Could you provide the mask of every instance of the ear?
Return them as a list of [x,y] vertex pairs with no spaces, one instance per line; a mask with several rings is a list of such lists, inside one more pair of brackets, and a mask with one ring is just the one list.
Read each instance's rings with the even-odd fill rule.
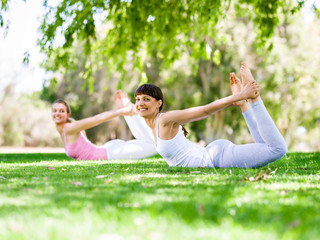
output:
[[162,104],[164,102],[160,99],[161,100],[157,100],[158,107],[159,109]]
[[71,114],[72,113],[67,113],[67,117],[70,118]]

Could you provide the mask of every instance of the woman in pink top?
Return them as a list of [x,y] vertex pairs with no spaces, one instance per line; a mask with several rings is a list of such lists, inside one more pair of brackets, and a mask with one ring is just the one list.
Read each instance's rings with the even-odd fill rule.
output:
[[[118,90],[115,97],[118,109],[104,112],[91,117],[76,121],[70,119],[71,111],[69,105],[64,101],[59,99],[54,102],[52,106],[52,118],[61,137],[65,145],[65,149],[68,156],[77,160],[101,160],[124,159],[139,159],[149,157],[157,153],[155,147],[152,132],[143,119],[134,113],[134,105],[129,100],[126,94]],[[125,119],[132,133],[136,139],[128,141],[119,140],[119,139],[109,141],[102,146],[98,146],[89,141],[84,130],[89,129],[114,118],[119,116],[125,116]]]

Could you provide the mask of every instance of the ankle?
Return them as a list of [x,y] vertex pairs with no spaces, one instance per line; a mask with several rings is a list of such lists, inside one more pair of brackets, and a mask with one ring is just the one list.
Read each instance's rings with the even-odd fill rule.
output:
[[261,98],[259,95],[257,98],[252,99],[252,103],[254,103],[262,99]]
[[250,107],[251,104],[250,104],[249,100],[245,100],[245,103],[240,105],[241,106],[239,106],[242,112],[246,112]]

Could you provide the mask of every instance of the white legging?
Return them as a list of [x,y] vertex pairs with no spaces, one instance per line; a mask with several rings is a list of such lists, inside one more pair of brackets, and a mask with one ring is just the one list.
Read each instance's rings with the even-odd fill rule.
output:
[[107,149],[108,160],[123,159],[141,159],[149,157],[157,154],[156,147],[155,149],[154,139],[151,128],[147,125],[144,119],[138,115],[132,116],[126,116],[124,117],[130,130],[132,134],[136,139],[127,141],[117,139],[106,142],[103,146]]
[[269,114],[262,101],[261,100],[252,104],[250,109],[243,113],[247,125],[255,143],[236,145],[227,140],[217,140],[209,144],[206,148],[212,158],[213,164],[216,167],[226,168],[228,167],[251,168],[264,166],[281,158],[287,153],[287,145],[286,143]]

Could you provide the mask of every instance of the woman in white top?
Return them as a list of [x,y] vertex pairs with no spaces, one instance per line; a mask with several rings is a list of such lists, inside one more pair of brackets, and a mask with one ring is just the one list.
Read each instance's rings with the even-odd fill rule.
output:
[[[212,102],[206,105],[181,110],[169,111],[164,113],[160,113],[163,103],[163,96],[160,88],[151,84],[146,84],[139,86],[135,92],[136,104],[136,108],[139,114],[144,118],[151,129],[155,137],[156,148],[158,152],[167,162],[171,166],[194,167],[231,167],[252,168],[266,165],[283,157],[287,151],[287,146],[284,140],[267,111],[259,95],[259,87],[253,78],[251,72],[245,64],[242,64],[240,71],[241,72],[242,84],[236,77],[234,73],[230,73],[230,80],[232,95]],[[185,137],[182,125],[186,123],[203,119],[221,110],[234,105],[239,106],[242,112],[255,143],[237,145],[227,140],[222,139],[214,141],[204,148],[197,145],[191,142]]]

